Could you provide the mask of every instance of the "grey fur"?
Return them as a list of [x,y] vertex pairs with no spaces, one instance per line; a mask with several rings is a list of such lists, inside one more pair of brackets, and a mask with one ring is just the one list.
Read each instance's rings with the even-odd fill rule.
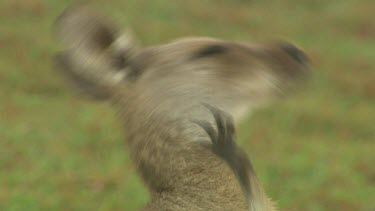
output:
[[162,45],[142,48],[138,46],[125,33],[120,33],[112,23],[86,6],[69,7],[56,22],[56,34],[64,48],[59,57],[58,62],[61,74],[85,94],[97,99],[111,102],[118,112],[124,126],[127,148],[136,167],[151,195],[151,200],[144,210],[206,210],[236,210],[268,211],[275,210],[272,203],[267,197],[257,179],[246,154],[234,142],[234,130],[232,116],[237,123],[248,110],[262,105],[282,95],[291,89],[307,70],[302,51],[291,45],[275,44],[253,45],[210,38],[187,38]]

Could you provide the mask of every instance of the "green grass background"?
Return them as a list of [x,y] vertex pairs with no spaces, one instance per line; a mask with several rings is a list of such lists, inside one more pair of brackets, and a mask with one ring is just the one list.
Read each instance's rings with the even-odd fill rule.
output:
[[[213,36],[226,39],[259,42],[281,39],[291,40],[304,48],[310,56],[314,64],[312,79],[298,94],[260,110],[240,126],[239,135],[241,144],[251,157],[259,177],[271,197],[276,200],[281,210],[298,211],[365,211],[375,210],[375,1],[371,0],[209,0],[116,0],[110,1],[98,0],[93,3],[125,26],[130,26],[144,45],[162,43],[182,36],[195,35]],[[71,1],[45,0],[0,0],[0,210],[12,211],[67,210],[136,210],[146,203],[148,197],[129,160],[120,127],[111,108],[104,104],[95,104],[76,97],[53,70],[51,61],[57,46],[51,35],[51,26],[54,20]]]

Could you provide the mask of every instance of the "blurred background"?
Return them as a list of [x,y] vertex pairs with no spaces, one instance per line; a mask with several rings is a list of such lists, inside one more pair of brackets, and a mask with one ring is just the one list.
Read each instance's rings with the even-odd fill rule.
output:
[[[254,42],[264,42],[282,39],[292,41],[306,50],[312,59],[314,72],[310,81],[294,96],[260,110],[239,127],[239,141],[251,157],[258,175],[269,195],[276,200],[281,210],[303,211],[369,211],[375,208],[375,0],[286,0],[282,1],[262,0],[152,0],[99,0],[92,2],[103,12],[134,31],[143,45],[149,45],[161,43],[184,36],[212,36],[225,39]],[[148,197],[129,160],[119,123],[109,105],[93,103],[76,97],[53,70],[52,59],[58,47],[52,36],[52,24],[55,19],[71,1],[45,0],[0,0],[0,210],[137,210],[145,204]]]

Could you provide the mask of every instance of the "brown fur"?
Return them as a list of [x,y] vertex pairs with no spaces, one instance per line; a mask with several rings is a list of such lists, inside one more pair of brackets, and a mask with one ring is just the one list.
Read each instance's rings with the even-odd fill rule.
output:
[[259,211],[274,210],[273,205],[267,197],[258,181],[246,155],[233,141],[234,130],[230,115],[238,122],[246,111],[270,101],[288,91],[307,71],[305,55],[299,49],[288,43],[253,45],[210,38],[189,38],[153,47],[140,48],[127,36],[119,32],[112,23],[84,6],[68,8],[56,23],[57,34],[65,49],[57,57],[61,72],[68,80],[84,93],[98,99],[111,101],[119,113],[124,125],[127,147],[142,179],[150,192],[152,200],[143,210],[246,210]]

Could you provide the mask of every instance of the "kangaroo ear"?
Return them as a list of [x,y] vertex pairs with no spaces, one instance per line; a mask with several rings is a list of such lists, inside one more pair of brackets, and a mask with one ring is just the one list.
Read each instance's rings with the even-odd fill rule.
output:
[[85,5],[77,5],[67,8],[55,23],[57,35],[63,45],[68,48],[72,48],[76,49],[79,48],[82,50],[93,51],[93,53],[100,53],[109,48],[114,48],[111,50],[117,51],[126,52],[135,48],[135,43],[130,33],[121,34],[113,22],[110,21],[103,16],[97,13],[87,6]]
[[58,18],[56,22],[57,30],[58,35],[62,43],[71,48],[89,48],[86,50],[93,50],[98,51],[103,50],[107,48],[114,42],[116,30],[109,22],[105,22],[103,18],[93,12],[86,6],[74,6],[76,7],[71,7],[65,10],[62,15]]
[[105,99],[109,97],[111,88],[125,80],[130,70],[129,65],[133,56],[136,54],[137,49],[134,41],[128,33],[120,33],[114,24],[85,5],[76,5],[65,10],[55,23],[56,35],[64,49],[58,56],[57,64],[64,77],[66,78],[76,87],[83,93],[89,94],[95,98]]

